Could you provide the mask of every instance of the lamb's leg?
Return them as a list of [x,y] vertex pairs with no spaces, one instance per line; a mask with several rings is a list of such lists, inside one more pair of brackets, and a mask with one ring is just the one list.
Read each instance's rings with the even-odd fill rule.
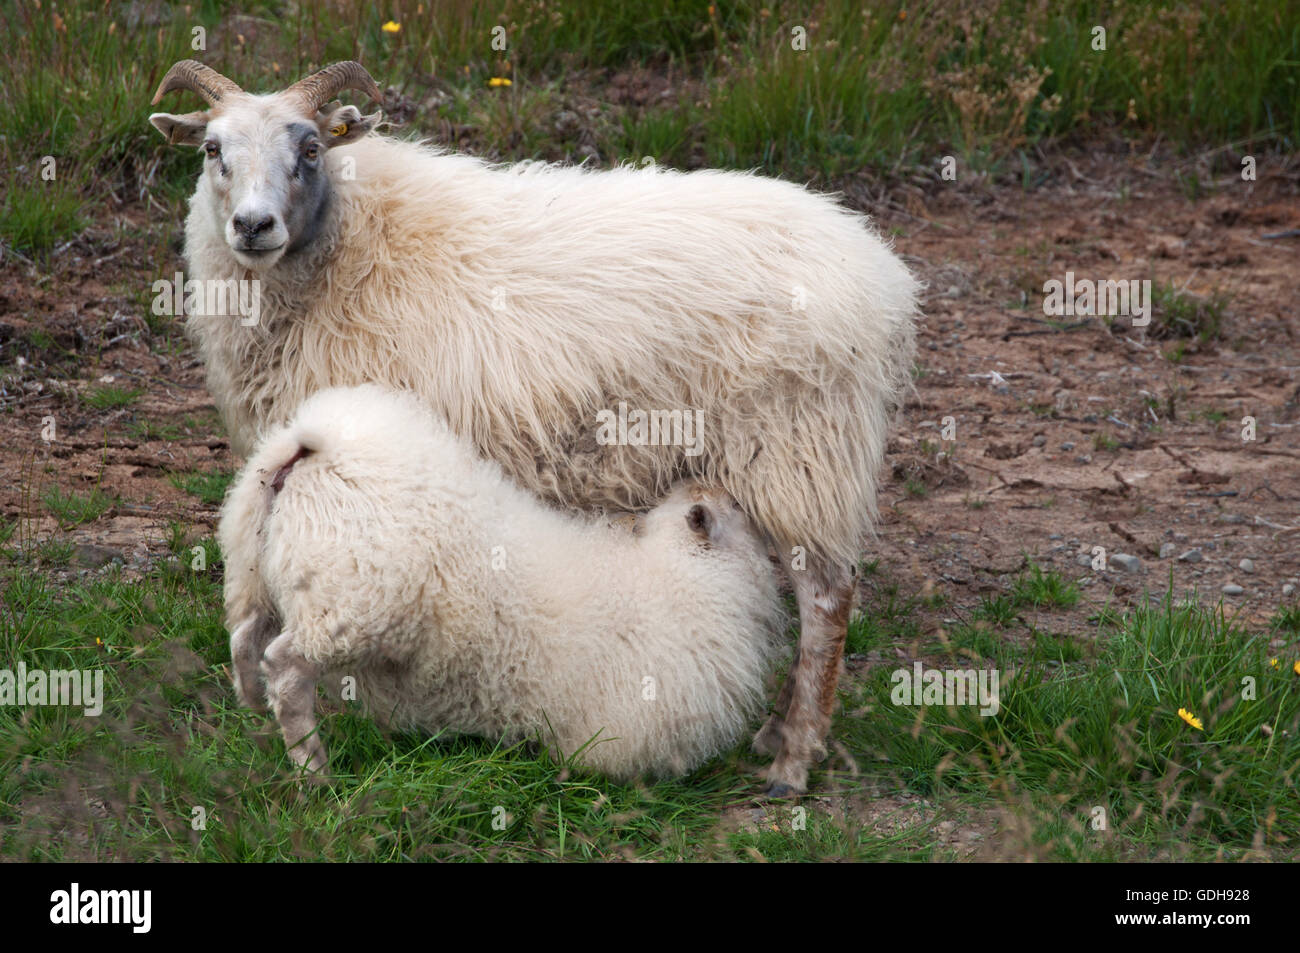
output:
[[265,711],[264,697],[259,664],[269,643],[278,633],[278,628],[274,619],[269,615],[254,614],[247,617],[232,629],[230,639],[230,648],[236,696],[243,705],[258,711]]
[[809,764],[826,756],[825,738],[829,730],[843,654],[853,590],[852,578],[847,569],[819,561],[811,561],[806,570],[791,572],[800,614],[800,636],[797,662],[792,667],[788,682],[794,682],[788,697],[788,708],[780,726],[781,748],[768,772],[768,797],[781,797],[805,792]]
[[325,748],[316,730],[315,708],[317,680],[320,674],[320,666],[307,660],[292,643],[292,632],[285,630],[271,642],[262,659],[261,670],[266,677],[268,697],[281,729],[291,758],[295,764],[314,772],[323,770],[327,763]]

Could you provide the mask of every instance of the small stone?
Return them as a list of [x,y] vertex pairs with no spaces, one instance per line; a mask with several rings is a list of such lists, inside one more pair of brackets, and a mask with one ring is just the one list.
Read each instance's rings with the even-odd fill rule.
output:
[[1040,434],[1035,436],[1032,441],[1032,445],[1035,447],[1043,447],[1046,443],[1046,437]]
[[1088,554],[1079,554],[1076,558],[1076,563],[1081,566],[1089,568],[1091,567],[1092,557]]
[[1085,465],[1091,462],[1091,455],[1077,455],[1075,458],[1075,462],[1082,465]]
[[1075,445],[1073,442],[1064,442],[1060,445],[1060,449],[1067,452],[1074,449]]
[[1224,585],[1221,590],[1223,594],[1231,596],[1241,595],[1244,591],[1244,590],[1241,586],[1229,583]]
[[1283,584],[1282,591],[1283,596],[1291,596],[1295,594],[1296,590],[1296,586],[1290,583]]
[[1177,557],[1178,561],[1193,563],[1197,563],[1203,561],[1203,556],[1199,549],[1192,549],[1184,552]]
[[1113,554],[1109,559],[1110,565],[1126,573],[1136,573],[1140,572],[1142,568],[1140,559],[1132,554]]
[[109,548],[92,544],[82,544],[75,545],[71,559],[71,563],[76,566],[85,568],[96,569],[113,562],[122,564],[124,561],[121,553]]
[[1252,573],[1256,570],[1253,561],[1248,558],[1244,558],[1238,562],[1238,568],[1245,573]]
[[1049,534],[1049,540],[1059,540],[1063,539],[1063,534]]
[[945,618],[941,621],[946,625],[954,625],[958,624],[959,620],[955,618]]
[[1218,517],[1219,522],[1230,524],[1240,524],[1246,522],[1246,518],[1242,514],[1230,513],[1223,513]]
[[1159,555],[1159,559],[1166,559],[1174,555],[1177,549],[1176,543],[1171,542],[1165,542],[1160,546]]

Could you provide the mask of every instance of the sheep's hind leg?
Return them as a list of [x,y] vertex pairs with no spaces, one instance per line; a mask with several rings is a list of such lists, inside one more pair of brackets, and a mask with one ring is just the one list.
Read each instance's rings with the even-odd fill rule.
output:
[[284,631],[271,642],[263,657],[261,668],[266,677],[268,694],[272,708],[280,725],[289,754],[295,764],[312,772],[322,771],[327,765],[326,751],[317,731],[315,714],[316,688],[321,666],[311,662],[293,645],[291,631]]
[[847,569],[819,562],[791,574],[800,611],[800,636],[798,654],[787,681],[793,683],[788,699],[788,708],[780,726],[782,746],[768,772],[767,797],[782,797],[803,793],[806,789],[809,764],[826,756],[825,738],[829,730],[843,654],[853,590],[852,578]]
[[278,626],[270,615],[255,614],[247,617],[233,628],[230,638],[230,647],[235,693],[241,704],[256,711],[265,711],[264,696],[259,665],[268,644],[278,633]]

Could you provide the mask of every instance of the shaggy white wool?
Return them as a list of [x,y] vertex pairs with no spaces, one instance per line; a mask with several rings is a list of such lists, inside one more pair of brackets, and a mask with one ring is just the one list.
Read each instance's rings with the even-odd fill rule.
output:
[[[238,452],[248,454],[260,434],[287,421],[304,398],[325,387],[375,382],[412,390],[521,485],[565,506],[644,509],[685,476],[723,486],[787,555],[794,546],[841,566],[854,564],[873,518],[887,426],[910,374],[917,283],[861,216],[799,186],[746,173],[623,168],[599,172],[534,164],[505,167],[371,135],[327,153],[334,198],[320,239],[262,273],[261,316],[254,328],[226,315],[191,314],[188,324],[207,366],[208,383]],[[632,410],[703,411],[703,453],[693,457],[681,446],[604,446],[597,443],[597,414],[625,401]],[[209,209],[209,183],[202,176],[188,216],[186,252],[193,278],[221,280],[254,276],[236,261]],[[269,107],[255,98],[228,109],[229,122]]]
[[[643,518],[637,533],[553,510],[516,486],[412,396],[371,386],[323,391],[305,402],[290,425],[268,436],[231,489],[218,530],[225,557],[226,622],[233,633],[259,628],[264,644],[281,628],[334,694],[343,675],[357,678],[358,700],[379,717],[398,725],[516,739],[535,735],[565,757],[597,738],[578,760],[615,777],[682,774],[736,743],[760,708],[785,619],[761,535],[727,494],[692,484],[680,486]],[[240,650],[231,638],[238,673]]]

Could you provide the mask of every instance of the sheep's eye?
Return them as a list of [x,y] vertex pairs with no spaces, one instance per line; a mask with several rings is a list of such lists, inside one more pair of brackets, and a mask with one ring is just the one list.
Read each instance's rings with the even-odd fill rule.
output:
[[210,141],[205,143],[204,147],[207,157],[215,159],[220,155],[220,148],[217,143]]

